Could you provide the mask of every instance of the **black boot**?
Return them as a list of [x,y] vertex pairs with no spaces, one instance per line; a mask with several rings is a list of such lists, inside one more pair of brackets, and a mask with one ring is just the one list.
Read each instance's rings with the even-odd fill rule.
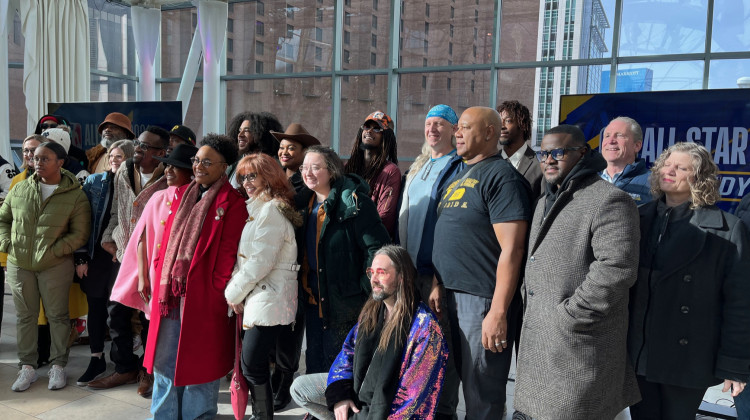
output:
[[294,372],[281,371],[279,368],[280,375],[280,379],[278,387],[275,391],[274,398],[274,410],[279,411],[286,407],[291,401],[290,387],[291,387],[294,377]]
[[273,420],[274,409],[273,398],[270,381],[261,385],[250,385],[251,393],[253,397],[253,412],[249,420]]

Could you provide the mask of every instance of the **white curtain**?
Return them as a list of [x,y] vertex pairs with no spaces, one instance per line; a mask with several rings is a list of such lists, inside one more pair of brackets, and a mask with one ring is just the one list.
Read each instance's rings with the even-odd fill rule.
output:
[[[11,154],[10,139],[9,90],[8,53],[8,48],[4,46],[0,48],[0,90],[0,155],[9,162],[13,163]],[[0,0],[0,40],[6,42],[15,12],[18,6],[18,0]]]
[[140,100],[145,101],[156,101],[155,78],[155,54],[158,46],[160,34],[161,10],[156,8],[147,8],[134,5],[131,9],[135,46],[139,61],[139,78],[138,87],[140,94]]
[[211,132],[220,133],[220,86],[221,58],[225,39],[228,14],[228,3],[212,0],[201,0],[198,4],[198,26],[200,30],[203,50],[203,135]]
[[27,132],[32,133],[39,118],[47,112],[47,103],[54,102],[90,101],[90,65],[89,52],[90,48],[89,33],[88,4],[86,0],[22,0],[20,4],[20,16],[22,23],[22,30],[25,40],[23,90],[26,98],[26,106],[28,111]]

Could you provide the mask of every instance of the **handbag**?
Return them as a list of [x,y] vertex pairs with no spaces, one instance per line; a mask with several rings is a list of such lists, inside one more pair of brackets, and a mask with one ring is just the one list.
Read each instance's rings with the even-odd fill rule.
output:
[[242,373],[241,359],[242,343],[240,336],[240,331],[242,328],[242,317],[236,314],[237,324],[235,334],[235,357],[234,368],[230,382],[230,388],[231,402],[234,414],[236,420],[241,420],[245,417],[246,409],[248,404],[249,386]]

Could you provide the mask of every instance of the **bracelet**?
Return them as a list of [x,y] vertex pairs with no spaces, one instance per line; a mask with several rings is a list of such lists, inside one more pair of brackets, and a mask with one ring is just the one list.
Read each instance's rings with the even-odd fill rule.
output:
[[84,258],[76,258],[75,261],[75,265],[77,266],[84,265],[88,264],[88,261]]

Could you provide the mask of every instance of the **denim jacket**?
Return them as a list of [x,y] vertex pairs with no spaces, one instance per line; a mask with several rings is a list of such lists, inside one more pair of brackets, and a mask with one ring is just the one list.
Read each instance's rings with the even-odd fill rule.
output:
[[86,252],[89,258],[92,258],[102,231],[107,226],[102,226],[107,212],[108,204],[112,200],[114,174],[110,171],[94,174],[87,177],[83,185],[83,190],[87,197],[91,205],[91,214],[92,218],[91,231],[87,245],[83,248],[79,249],[78,252]]

